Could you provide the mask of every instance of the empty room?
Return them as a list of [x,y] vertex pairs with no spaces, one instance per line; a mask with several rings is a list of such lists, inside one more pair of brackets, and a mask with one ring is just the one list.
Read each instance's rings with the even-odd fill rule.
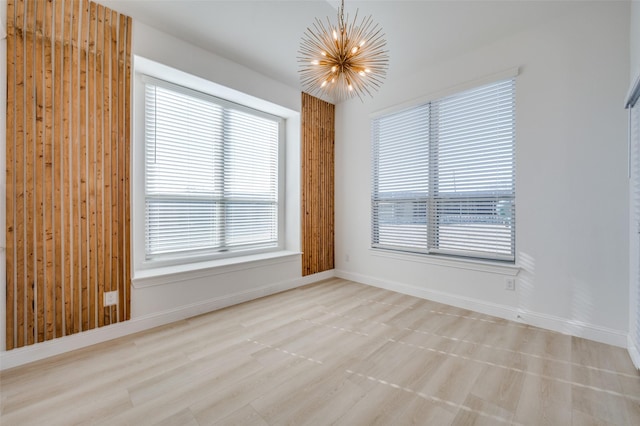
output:
[[640,415],[640,0],[0,0],[0,335],[0,423],[4,425],[639,425]]

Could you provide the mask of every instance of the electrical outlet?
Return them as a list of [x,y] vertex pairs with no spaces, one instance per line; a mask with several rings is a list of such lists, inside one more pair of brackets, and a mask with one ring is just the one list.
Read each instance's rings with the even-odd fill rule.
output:
[[349,254],[345,254],[345,262],[349,262],[350,260],[350,256]]
[[515,278],[505,278],[505,290],[514,291],[515,291],[515,286],[516,282]]
[[118,303],[118,292],[117,290],[115,291],[105,292],[104,295],[104,306],[110,306],[117,305]]

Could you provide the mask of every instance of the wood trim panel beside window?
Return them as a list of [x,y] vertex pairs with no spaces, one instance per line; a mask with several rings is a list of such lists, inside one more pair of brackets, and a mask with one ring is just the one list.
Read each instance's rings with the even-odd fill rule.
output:
[[[130,315],[130,228],[129,219],[131,18],[87,0],[9,0],[7,14],[7,191],[6,195],[7,229],[7,350],[126,320]],[[105,307],[103,303],[104,292],[118,290],[118,305]]]
[[305,93],[302,93],[301,136],[302,174],[301,178],[302,198],[302,228],[301,232],[302,244],[302,275],[304,276],[332,269],[334,268],[334,146],[335,124],[335,106]]

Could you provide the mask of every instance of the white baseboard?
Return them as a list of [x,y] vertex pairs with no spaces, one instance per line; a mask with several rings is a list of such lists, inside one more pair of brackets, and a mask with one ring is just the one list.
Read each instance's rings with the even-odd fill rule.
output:
[[628,335],[627,347],[629,354],[636,369],[640,370],[640,348],[634,341],[631,337],[631,335]]
[[627,332],[613,329],[575,320],[558,317],[546,314],[519,309],[518,311],[522,322],[534,326],[573,336],[595,341],[623,348],[627,348]]
[[330,270],[324,272],[269,285],[247,291],[224,296],[137,318],[124,322],[0,353],[0,370],[7,369],[142,331],[244,302],[335,277],[341,278],[466,309],[485,314],[516,321],[554,331],[621,347],[627,347],[635,366],[640,369],[640,349],[633,345],[627,333],[590,324],[519,309],[465,297],[418,287],[402,283],[383,280],[370,276],[338,270]]
[[32,345],[19,348],[8,351],[0,352],[0,371],[99,343],[114,339],[184,319],[269,295],[274,294],[334,277],[334,270],[324,272],[269,285],[247,291],[224,296],[141,317],[131,319],[131,320]]
[[379,279],[374,277],[340,270],[335,270],[335,276],[373,286],[434,301],[445,304],[534,326],[566,334],[620,347],[627,347],[627,332],[602,327],[595,325],[516,308],[443,292],[418,287],[402,283]]

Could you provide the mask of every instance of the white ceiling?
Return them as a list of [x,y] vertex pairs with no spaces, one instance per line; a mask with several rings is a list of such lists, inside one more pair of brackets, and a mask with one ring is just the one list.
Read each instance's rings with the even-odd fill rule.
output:
[[[291,0],[287,1],[265,0],[97,0],[103,4],[143,22],[291,86],[299,88],[297,53],[301,37],[317,16],[326,21],[327,15],[335,23],[339,0]],[[382,28],[386,36],[390,59],[388,78],[401,77],[413,69],[421,69],[434,62],[458,55],[516,32],[573,11],[577,7],[587,7],[588,2],[539,0],[535,1],[514,0],[490,1],[383,0],[345,1],[345,14],[352,14],[359,8],[359,16],[371,15]]]

